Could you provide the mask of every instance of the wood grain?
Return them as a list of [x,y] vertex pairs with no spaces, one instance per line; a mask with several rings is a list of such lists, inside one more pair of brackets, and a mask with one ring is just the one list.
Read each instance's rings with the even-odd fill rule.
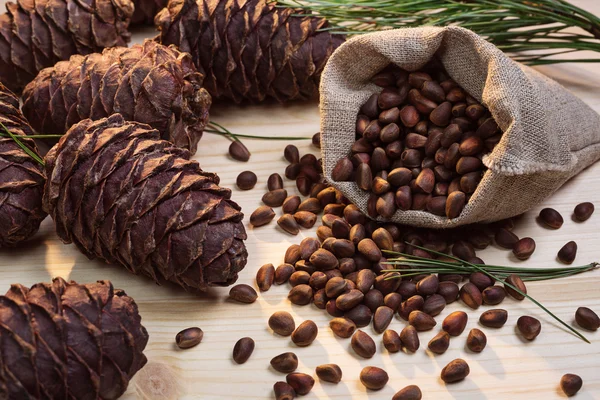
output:
[[[584,386],[577,399],[600,399],[600,332],[584,332],[593,344],[586,344],[565,330],[530,302],[507,301],[501,305],[510,311],[508,323],[501,329],[482,328],[488,336],[488,346],[480,355],[465,351],[466,333],[451,340],[450,349],[442,356],[425,352],[426,344],[438,329],[420,334],[422,348],[415,354],[388,354],[371,327],[364,328],[378,343],[378,353],[370,360],[358,359],[349,348],[349,341],[335,338],[328,327],[329,316],[312,306],[298,307],[287,302],[288,285],[275,286],[252,305],[233,304],[227,300],[228,288],[215,288],[204,296],[189,295],[169,286],[158,286],[143,277],[136,277],[117,267],[86,259],[73,245],[63,245],[54,233],[52,221],[47,219],[36,237],[24,247],[0,251],[0,285],[5,289],[17,282],[28,285],[58,276],[83,282],[108,279],[136,299],[151,338],[146,353],[150,362],[134,379],[124,399],[259,399],[272,398],[272,384],[286,378],[269,367],[269,359],[282,352],[295,351],[301,361],[298,371],[313,374],[318,364],[338,363],[345,374],[339,385],[318,382],[306,399],[390,399],[396,391],[409,384],[419,384],[426,399],[557,399],[565,397],[557,386],[563,373],[577,373],[583,378]],[[579,246],[576,265],[600,260],[600,211],[585,223],[574,223],[570,217],[575,204],[590,200],[600,207],[600,164],[596,164],[568,183],[548,201],[527,213],[514,230],[520,237],[531,236],[537,241],[537,250],[529,261],[521,264],[511,253],[493,246],[478,254],[488,263],[525,265],[534,268],[560,265],[555,260],[557,250],[569,240],[576,240]],[[227,156],[228,139],[207,133],[200,143],[197,159],[205,170],[218,172],[222,185],[233,188],[233,196],[248,216],[260,203],[268,175],[275,172],[283,173],[286,163],[281,154],[286,142],[251,140],[244,141],[253,155],[248,163],[235,162]],[[211,118],[238,133],[273,136],[292,135],[310,136],[319,130],[318,103],[283,105],[274,104],[240,107],[223,104],[213,107]],[[600,270],[572,278],[529,284],[529,293],[567,322],[572,322],[576,308],[583,305],[600,312]],[[249,261],[238,282],[255,285],[254,276],[257,268],[266,263],[280,264],[287,246],[315,233],[307,229],[294,238],[272,224],[256,229],[248,228]],[[600,112],[600,72],[597,65],[569,64],[538,68],[574,92],[596,110]],[[296,348],[288,338],[278,337],[267,328],[267,318],[276,310],[288,310],[298,324],[307,318],[316,321],[320,331],[317,340],[308,348]],[[360,369],[369,365],[384,367],[390,375],[389,384],[379,392],[367,392],[358,380]],[[471,368],[471,375],[461,383],[445,386],[438,377],[441,369],[451,360],[459,357],[467,360]],[[514,331],[517,318],[526,313],[542,320],[542,333],[534,342],[524,343]],[[190,326],[199,326],[205,331],[204,341],[194,349],[180,350],[174,346],[175,333]],[[235,341],[248,335],[256,341],[256,350],[246,365],[236,365],[230,358]],[[556,208],[566,218],[561,230],[551,231],[538,225],[535,218],[540,209],[549,206]],[[235,189],[235,178],[242,170],[253,170],[260,180],[253,190],[244,192]],[[438,319],[438,325],[446,315],[459,308],[469,313],[468,329],[479,326],[478,317],[485,308],[470,312],[456,302],[445,309]],[[598,0],[573,0],[576,4],[596,13],[600,12]],[[301,152],[318,152],[308,141],[296,142]],[[136,42],[152,35],[152,29],[134,35]],[[390,327],[400,331],[406,323],[396,318]],[[288,193],[297,193],[293,182],[286,181]]]

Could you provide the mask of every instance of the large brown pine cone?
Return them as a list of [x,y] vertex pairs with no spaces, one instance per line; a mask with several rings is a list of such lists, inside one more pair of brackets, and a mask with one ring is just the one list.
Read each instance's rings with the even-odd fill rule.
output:
[[44,194],[44,206],[55,222],[58,235],[67,243],[73,242],[90,258],[96,257],[125,267],[131,272],[144,274],[158,281],[163,279],[176,283],[189,290],[204,290],[210,285],[231,285],[237,278],[237,274],[246,264],[247,252],[243,241],[246,237],[239,205],[230,200],[231,190],[217,186],[220,180],[216,175],[202,171],[198,163],[190,160],[190,153],[160,139],[159,133],[146,125],[134,122],[125,122],[120,114],[94,122],[85,120],[72,127],[46,157],[46,171],[48,179]]
[[116,399],[124,393],[131,378],[148,361],[142,352],[148,341],[147,331],[142,325],[136,302],[122,290],[114,289],[109,280],[90,284],[68,283],[61,278],[55,278],[51,284],[39,283],[28,288],[18,284],[12,285],[6,296],[0,296],[0,397],[4,399]]
[[188,54],[180,52],[173,46],[167,47],[152,41],[147,41],[141,45],[107,49],[102,52],[84,56],[75,55],[68,61],[59,62],[53,67],[42,70],[36,79],[27,85],[23,93],[23,112],[36,131],[48,134],[63,134],[74,124],[84,119],[98,120],[116,113],[122,114],[125,119],[145,123],[160,131],[162,138],[195,153],[204,128],[208,121],[211,98],[207,91],[202,87],[203,75],[198,73]]
[[135,5],[135,10],[131,22],[133,24],[138,24],[153,25],[156,14],[163,8],[167,5],[168,0],[133,0]]
[[275,3],[263,0],[170,0],[168,6],[157,15],[155,21],[161,33],[160,39],[163,44],[175,44],[183,51],[191,53],[195,64],[206,76],[205,87],[215,99],[233,99],[236,103],[246,99],[257,102],[271,96],[281,102],[296,99],[307,99],[316,95],[322,71],[330,55],[344,41],[344,37],[320,30],[328,26],[327,20],[309,14],[301,17],[291,15],[302,11],[285,8],[276,8]]
[[128,27],[134,8],[132,0],[17,0],[17,3],[6,3],[7,13],[0,15],[0,81],[17,93],[44,68],[51,66],[61,60],[67,60],[72,54],[87,54],[100,51],[104,48],[126,45],[130,38]]
[[[42,196],[45,180],[42,166],[27,154],[12,138],[8,137],[4,128],[0,127],[0,180],[0,247],[6,247],[13,246],[31,237],[38,231],[40,224],[46,215],[42,208]],[[34,140],[23,137],[34,133],[31,128],[19,110],[19,101],[17,97],[0,83],[0,122],[13,134],[20,137],[20,141],[36,154],[37,150]]]

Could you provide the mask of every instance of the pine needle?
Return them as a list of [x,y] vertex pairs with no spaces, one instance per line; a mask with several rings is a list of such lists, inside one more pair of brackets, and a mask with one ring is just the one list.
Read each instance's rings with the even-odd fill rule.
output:
[[581,51],[588,50],[600,52],[600,18],[564,0],[466,0],[285,0],[281,0],[276,3],[281,7],[290,7],[300,10],[299,15],[308,11],[326,18],[332,25],[326,29],[331,32],[349,35],[355,35],[388,29],[422,26],[459,26],[472,30],[482,36],[519,61],[532,65],[568,62],[600,62],[600,58],[581,58],[572,60],[556,58],[567,51]]
[[45,165],[43,160],[32,150],[21,141],[18,136],[15,135],[7,129],[5,125],[1,122],[0,121],[0,126],[11,139],[27,154],[42,166],[44,166]]
[[[502,270],[509,274],[515,273],[520,275],[517,268],[474,264],[456,257],[413,244],[406,243],[414,247],[436,255],[445,257],[453,260],[456,262],[449,262],[442,260],[434,260],[402,253],[387,251],[385,252],[400,257],[405,257],[389,260],[389,264],[414,266],[425,265],[432,265],[442,267],[443,272],[450,271],[461,273],[467,273],[469,269],[481,272],[497,281],[503,281],[500,276],[490,271]],[[584,341],[590,343],[588,339],[576,329],[567,324],[536,300],[513,285],[504,281],[504,284],[530,300],[558,322]],[[598,268],[599,263],[592,263],[582,267],[569,267],[564,269],[579,269],[583,272]],[[385,270],[388,272],[400,272],[400,274],[406,276],[407,271],[412,271],[408,274],[414,274],[411,267],[410,269],[397,269]],[[541,274],[548,274],[549,270],[558,270],[562,268],[548,269],[542,270]],[[435,268],[430,268],[428,273],[438,273]],[[533,270],[528,270],[529,274],[533,274]],[[521,270],[521,273],[526,272]],[[471,267],[466,269],[464,267]]]
[[208,129],[205,129],[204,132],[222,135],[228,137],[232,140],[239,141],[239,138],[259,139],[266,140],[311,140],[313,137],[295,136],[268,136],[252,135],[240,134],[234,133],[229,130],[223,126],[211,120],[208,124]]

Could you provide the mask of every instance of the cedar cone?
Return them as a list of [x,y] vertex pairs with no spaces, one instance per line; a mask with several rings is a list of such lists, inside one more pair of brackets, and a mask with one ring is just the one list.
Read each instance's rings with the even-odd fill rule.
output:
[[167,5],[168,0],[134,0],[135,9],[134,13],[131,19],[131,24],[136,24],[153,25],[155,16],[159,11]]
[[52,283],[37,283],[29,289],[19,284],[12,285],[6,295],[0,297],[0,395],[4,399],[116,399],[124,393],[131,378],[148,361],[142,353],[148,341],[147,331],[141,324],[141,318],[134,300],[121,290],[115,289],[108,280],[90,284],[67,283],[61,278],[55,278]]
[[68,61],[59,62],[54,67],[45,69],[26,87],[23,93],[23,112],[36,131],[48,134],[63,134],[74,124],[84,119],[97,120],[119,112],[125,119],[146,123],[160,131],[162,138],[195,153],[204,127],[208,121],[211,98],[207,91],[202,88],[203,75],[197,72],[189,54],[180,52],[173,46],[167,47],[152,41],[146,41],[141,45],[134,45],[130,48],[118,47],[85,56],[75,55]]
[[46,173],[49,178],[44,193],[44,206],[55,222],[58,235],[67,243],[74,242],[82,252],[92,259],[96,257],[111,263],[120,264],[135,274],[142,273],[158,281],[162,279],[173,282],[189,290],[205,290],[210,285],[228,286],[236,281],[238,272],[246,265],[247,252],[243,241],[246,237],[239,205],[230,200],[231,190],[218,186],[219,178],[214,174],[203,172],[196,161],[191,161],[189,151],[175,147],[171,143],[161,140],[158,131],[138,122],[125,122],[121,115],[115,114],[108,118],[97,121],[85,120],[73,126],[50,151],[46,157]]
[[[42,200],[43,188],[45,181],[42,166],[29,156],[12,138],[8,137],[4,129],[0,127],[0,159],[0,247],[9,247],[27,239],[35,234],[46,215],[42,208]],[[0,83],[0,122],[13,134],[20,137],[20,141],[31,150],[37,154],[37,149],[33,140],[23,137],[34,133],[31,128],[19,110],[19,101],[17,97]]]
[[10,2],[6,3],[7,13],[0,15],[0,80],[13,91],[18,92],[37,75],[40,70],[53,65],[60,60],[67,60],[72,54],[87,54],[100,51],[104,48],[116,46],[125,46],[130,38],[128,27],[134,8],[132,0],[98,0],[78,1],[56,0],[17,0],[17,4]]
[[321,73],[330,55],[345,39],[340,35],[335,35],[323,30],[329,26],[327,20],[308,14],[302,17],[293,15],[304,11],[287,8],[277,8],[274,2],[263,0],[170,0],[167,7],[156,16],[155,22],[161,33],[159,39],[163,44],[175,44],[183,51],[191,53],[195,64],[206,76],[205,87],[215,99],[230,99],[238,103],[245,99],[257,102],[263,101],[268,95],[281,102],[297,99],[309,99],[317,94]]

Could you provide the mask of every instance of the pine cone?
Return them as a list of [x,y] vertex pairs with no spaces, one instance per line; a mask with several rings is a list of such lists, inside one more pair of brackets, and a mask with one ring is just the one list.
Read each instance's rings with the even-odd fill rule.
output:
[[10,2],[6,4],[7,13],[0,15],[0,81],[12,90],[18,92],[37,75],[40,70],[53,65],[60,60],[67,60],[72,54],[87,54],[100,51],[104,48],[116,46],[125,46],[130,38],[128,27],[134,8],[132,0],[90,0],[86,1],[62,0],[17,0],[17,4]]
[[167,47],[152,41],[147,41],[142,45],[135,45],[130,48],[112,48],[86,56],[75,55],[68,61],[60,62],[53,67],[42,70],[37,78],[27,85],[23,93],[23,112],[36,131],[48,134],[63,134],[74,124],[84,119],[97,120],[119,112],[125,119],[145,123],[160,131],[162,138],[195,153],[204,127],[208,121],[211,98],[207,91],[202,88],[203,75],[197,72],[189,54],[180,52],[173,46]]
[[330,55],[345,40],[343,36],[331,34],[321,29],[329,27],[327,20],[308,14],[302,17],[291,15],[303,12],[287,8],[276,8],[275,3],[264,0],[170,0],[168,6],[157,15],[155,21],[161,33],[160,39],[163,44],[175,44],[183,51],[191,53],[195,64],[206,76],[205,87],[215,99],[231,99],[238,103],[245,99],[257,102],[263,101],[268,95],[281,102],[297,99],[309,99],[317,94],[321,73]]
[[[0,137],[0,247],[9,247],[27,239],[35,234],[46,215],[42,208],[42,197],[45,180],[42,167],[23,150],[17,144],[12,138],[6,136],[4,128],[0,127],[0,134],[5,137]],[[21,137],[20,141],[36,154],[37,150],[34,140],[23,137],[34,133],[31,128],[19,110],[19,101],[17,97],[0,83],[0,122],[14,135]]]
[[67,283],[61,278],[55,278],[51,284],[41,283],[33,285],[30,289],[18,284],[12,286],[5,296],[0,296],[0,397],[5,399],[116,399],[124,393],[131,378],[148,361],[142,353],[148,341],[148,334],[142,324],[135,301],[121,290],[115,289],[108,280],[90,284]]
[[231,190],[218,187],[219,179],[215,174],[203,172],[197,162],[189,160],[190,153],[160,139],[159,133],[146,125],[134,122],[125,122],[120,114],[94,122],[85,120],[72,127],[50,151],[46,157],[46,173],[49,178],[44,193],[44,207],[55,221],[58,235],[67,243],[74,242],[84,254],[123,266],[133,273],[142,273],[158,281],[163,279],[176,283],[189,290],[205,290],[210,285],[231,285],[237,278],[237,273],[245,266],[247,254],[243,241],[246,237],[239,205],[230,200]]
[[133,0],[135,5],[135,10],[133,15],[131,19],[131,23],[134,24],[153,25],[154,21],[154,18],[159,11],[167,5],[168,0]]

